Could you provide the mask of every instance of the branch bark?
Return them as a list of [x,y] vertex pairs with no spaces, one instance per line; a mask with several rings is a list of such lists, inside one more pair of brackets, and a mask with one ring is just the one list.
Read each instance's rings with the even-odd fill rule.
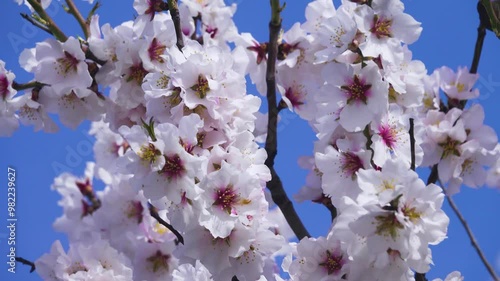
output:
[[73,15],[78,22],[81,27],[86,39],[89,38],[90,34],[90,27],[87,21],[85,20],[80,12],[76,6],[73,0],[66,0],[66,4],[68,5],[69,13]]
[[184,244],[184,239],[183,237],[175,228],[160,217],[158,212],[157,208],[152,205],[152,204],[148,202],[149,211],[151,216],[157,220],[158,222],[159,223],[164,226],[168,229],[176,236],[179,243]]
[[178,49],[182,52],[182,48],[184,47],[183,37],[182,28],[181,30],[180,16],[178,8],[177,0],[168,0],[168,6],[172,19],[174,23],[175,30],[177,41],[176,46],[177,44]]
[[15,257],[16,262],[19,262],[25,265],[27,265],[31,267],[30,269],[30,273],[34,272],[36,269],[35,263],[21,257]]
[[480,247],[471,229],[452,198],[449,194],[447,194],[441,182],[439,181],[440,185],[444,192],[447,200],[450,206],[458,218],[465,229],[473,247],[478,254],[481,260],[487,269],[494,281],[500,281],[500,280],[491,264],[489,263]]
[[274,161],[277,154],[277,126],[278,110],[276,98],[276,85],[275,72],[278,44],[277,44],[279,33],[281,29],[281,18],[280,14],[283,7],[280,7],[279,0],[271,0],[272,17],[269,26],[270,33],[268,49],[268,55],[266,75],[268,110],[268,121],[267,134],[265,148],[268,156],[265,162],[266,166],[270,169],[272,178],[267,184],[267,186],[271,193],[273,201],[278,205],[290,226],[299,240],[305,237],[310,237],[310,235],[304,226],[287,195],[284,189],[280,178],[274,168]]
[[34,26],[51,35],[53,35],[51,31],[48,27],[37,21],[28,15],[24,13],[20,13],[21,17],[29,22]]

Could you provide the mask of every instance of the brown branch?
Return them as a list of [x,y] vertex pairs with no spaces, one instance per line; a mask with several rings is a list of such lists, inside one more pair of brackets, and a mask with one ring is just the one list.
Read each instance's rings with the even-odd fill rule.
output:
[[280,30],[281,30],[281,18],[280,13],[283,7],[280,7],[279,0],[271,0],[272,16],[270,23],[269,22],[270,38],[268,48],[268,55],[266,75],[268,110],[268,121],[267,134],[265,148],[268,156],[265,163],[270,170],[272,179],[266,184],[271,193],[273,201],[278,205],[285,217],[285,218],[299,240],[305,237],[311,237],[301,221],[295,210],[284,189],[280,178],[274,168],[274,161],[277,154],[277,128],[278,110],[276,98],[276,84],[275,71],[278,47],[277,43]]
[[80,25],[85,36],[85,38],[89,38],[90,34],[90,28],[89,23],[85,20],[80,12],[76,6],[73,0],[66,0],[66,4],[68,5],[68,12],[73,15]]
[[499,281],[500,279],[496,274],[494,269],[491,265],[486,258],[477,241],[471,229],[452,198],[449,194],[447,194],[440,180],[439,179],[439,183],[445,194],[447,200],[450,206],[458,218],[465,229],[468,235],[472,245],[478,254],[480,258],[490,274],[494,281]]
[[44,86],[45,86],[45,84],[35,81],[30,82],[22,84],[20,84],[14,81],[12,84],[12,86],[15,90],[19,91],[28,89],[33,88],[40,88]]
[[35,263],[25,259],[21,257],[15,257],[15,260],[18,262],[22,263],[22,264],[31,266],[30,273],[34,272],[36,269]]
[[[472,245],[475,249],[483,263],[492,277],[495,281],[499,281],[498,277],[494,270],[485,257],[478,244],[471,230],[466,221],[461,214],[458,208],[451,197],[446,192],[442,183],[439,182],[452,209],[455,213],[466,230]],[[477,30],[478,34],[476,41],[472,63],[471,67],[469,72],[475,74],[478,68],[483,45],[486,34],[487,23],[484,22],[485,18],[481,16],[480,8],[478,10],[480,18],[480,22],[479,26]],[[439,181],[438,168],[438,164],[435,164],[432,168],[431,173],[426,184],[435,183]],[[464,108],[468,100],[464,100],[459,103],[451,104],[449,109],[456,107],[460,109]]]
[[174,24],[177,41],[176,45],[177,45],[178,49],[182,52],[182,48],[184,47],[183,35],[181,27],[180,18],[180,16],[178,8],[177,0],[168,0],[168,5],[171,16]]
[[152,205],[152,204],[148,202],[149,211],[151,216],[157,220],[160,224],[164,226],[168,229],[176,236],[179,243],[184,244],[184,239],[183,237],[175,228],[160,217],[158,212],[157,208]]
[[46,26],[51,32],[54,37],[58,40],[64,43],[67,39],[67,37],[63,32],[53,20],[45,11],[38,0],[27,0],[28,2],[37,13],[43,20],[47,22]]

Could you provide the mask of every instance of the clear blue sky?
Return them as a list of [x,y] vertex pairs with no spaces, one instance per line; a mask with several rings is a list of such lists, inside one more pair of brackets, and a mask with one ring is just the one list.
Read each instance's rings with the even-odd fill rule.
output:
[[[92,140],[85,134],[90,124],[86,123],[74,130],[64,128],[57,134],[34,133],[30,127],[21,127],[12,138],[0,138],[0,256],[0,280],[40,280],[36,273],[28,274],[29,268],[18,264],[16,275],[6,273],[6,202],[7,166],[13,166],[17,172],[17,255],[33,261],[48,251],[53,241],[60,238],[68,245],[63,235],[52,230],[52,223],[61,213],[61,208],[57,206],[58,194],[50,190],[53,180],[58,174],[53,167],[64,166],[66,171],[81,175],[85,167],[85,162],[94,158],[87,152]],[[404,2],[408,13],[421,22],[424,29],[420,40],[410,47],[416,59],[422,60],[426,65],[429,73],[444,64],[455,70],[459,66],[470,66],[477,32],[478,20],[475,1],[459,1],[453,0],[425,1],[409,0]],[[500,191],[485,188],[478,190],[464,188],[454,198],[474,232],[488,259],[499,268],[500,264]],[[432,249],[435,265],[428,274],[429,279],[445,276],[453,270],[460,270],[468,281],[490,281],[486,271],[470,244],[463,228],[445,202],[445,210],[451,219],[448,239]],[[0,5],[0,58],[6,62],[6,68],[15,71],[18,82],[27,82],[32,78],[18,66],[18,56],[23,49],[34,47],[35,42],[45,39],[49,35],[34,28],[19,16],[20,12],[30,13],[27,8],[18,6],[11,0],[4,0]],[[314,135],[305,122],[293,114],[285,112],[283,117],[289,123],[280,125],[279,150],[276,167],[290,196],[298,190],[305,180],[306,173],[296,165],[298,156],[312,154]],[[476,85],[481,91],[481,96],[477,101],[485,107],[486,123],[500,133],[500,69],[500,56],[494,51],[500,49],[500,42],[492,33],[487,34],[479,67],[480,81]],[[226,0],[226,3],[235,3],[239,5],[235,20],[240,32],[251,32],[259,41],[267,41],[267,30],[269,15],[269,0]],[[296,206],[306,226],[314,236],[325,235],[329,224],[329,215],[323,207],[305,203]],[[132,1],[103,1],[103,6],[100,10],[101,25],[108,22],[114,26],[133,17]],[[308,2],[304,0],[290,0],[283,14],[283,24],[286,30],[296,22],[305,20],[304,9]],[[81,34],[76,22],[58,6],[59,2],[54,0],[50,11],[67,35]],[[84,12],[90,6],[83,1],[75,0]],[[428,174],[426,170],[420,173],[425,180]],[[250,85],[247,91],[256,92]]]

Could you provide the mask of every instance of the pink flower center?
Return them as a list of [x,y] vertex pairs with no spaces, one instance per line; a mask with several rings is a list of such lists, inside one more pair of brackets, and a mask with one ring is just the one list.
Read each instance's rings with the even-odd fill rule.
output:
[[261,44],[254,41],[254,45],[252,46],[247,47],[248,50],[253,51],[257,53],[257,58],[256,63],[259,64],[264,60],[266,60],[267,56],[267,43],[263,43]]
[[166,45],[161,44],[157,39],[158,38],[154,38],[151,43],[148,49],[148,54],[151,61],[156,61],[163,64],[164,60],[161,56],[162,55],[163,55],[166,49]]
[[446,140],[445,141],[438,144],[443,150],[442,154],[441,159],[444,159],[451,155],[454,155],[460,157],[461,153],[460,148],[461,142],[453,139],[449,137],[448,136]]
[[155,12],[160,12],[169,7],[161,0],[148,0],[148,8],[145,12],[145,14],[149,14],[150,16],[150,17],[151,22],[154,18]]
[[303,97],[300,91],[291,87],[290,87],[286,89],[285,95],[290,101],[293,107],[296,108],[304,104]]
[[210,36],[212,39],[217,35],[218,29],[218,28],[207,27],[206,30],[206,32],[210,34]]
[[350,177],[354,177],[356,172],[360,169],[364,168],[363,165],[362,160],[355,153],[351,152],[343,152],[341,158],[341,164],[342,170],[344,174]]
[[136,219],[138,224],[140,224],[142,221],[142,216],[144,208],[143,207],[140,201],[130,201],[127,208],[126,213],[127,217],[132,219],[132,218]]
[[208,81],[204,76],[200,74],[198,77],[197,82],[197,84],[193,85],[191,88],[199,98],[201,99],[205,98],[207,94],[210,90],[209,86]]
[[330,252],[328,249],[326,252],[326,256],[325,260],[321,263],[319,265],[326,269],[328,273],[328,275],[334,274],[338,274],[345,262],[343,259],[343,255]]
[[186,170],[185,169],[182,160],[178,154],[175,154],[171,156],[165,156],[165,164],[164,166],[160,172],[167,176],[169,180],[173,178],[176,179],[183,176]]
[[371,84],[366,84],[365,79],[360,79],[358,75],[354,75],[352,81],[350,81],[349,85],[345,85],[341,86],[341,90],[347,95],[347,104],[352,104],[353,102],[357,103],[362,102],[363,104],[367,104],[367,99],[370,95]]
[[239,199],[238,195],[234,190],[232,185],[228,185],[227,187],[220,188],[216,190],[215,199],[215,203],[214,201],[213,206],[218,206],[224,211],[229,214],[231,214],[232,209],[233,205],[235,205]]
[[69,73],[76,73],[77,71],[77,66],[79,62],[79,60],[66,51],[64,51],[64,57],[62,57],[58,59],[57,60],[58,66],[57,64],[58,71],[57,71],[59,75],[65,76]]
[[395,145],[397,142],[397,130],[396,130],[388,125],[380,125],[379,128],[379,135],[382,139],[386,146],[390,148],[390,149],[394,149]]
[[155,273],[161,270],[167,271],[168,273],[169,269],[169,265],[168,263],[170,259],[170,255],[164,254],[159,250],[157,250],[155,254],[151,256],[146,259],[152,266],[152,271]]
[[140,64],[134,65],[129,68],[129,72],[128,76],[126,80],[128,82],[135,81],[139,87],[142,83],[144,78],[148,73],[143,67],[141,62]]
[[390,19],[386,19],[377,15],[375,15],[373,19],[372,25],[370,31],[371,32],[378,38],[388,37],[392,37],[391,27],[392,25],[392,20]]

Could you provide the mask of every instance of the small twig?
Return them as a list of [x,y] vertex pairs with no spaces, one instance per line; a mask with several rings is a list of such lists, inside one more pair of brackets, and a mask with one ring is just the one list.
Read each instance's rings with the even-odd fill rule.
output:
[[277,109],[278,113],[282,111],[281,110],[288,108],[288,106],[284,100],[282,98],[278,104]]
[[22,84],[20,84],[14,81],[12,84],[12,86],[15,90],[19,91],[28,89],[33,88],[40,88],[44,86],[45,86],[45,84],[35,81],[30,82]]
[[411,170],[415,171],[416,166],[415,159],[415,145],[414,126],[414,119],[412,118],[409,119],[410,125],[409,133],[410,137],[410,141],[411,157]]
[[29,22],[36,27],[42,30],[43,31],[47,32],[48,34],[53,35],[49,28],[41,23],[37,21],[28,15],[24,13],[20,13],[21,17],[28,21]]
[[152,205],[152,204],[148,202],[149,211],[151,216],[157,220],[160,224],[164,226],[168,229],[176,236],[178,241],[183,244],[184,244],[184,240],[182,235],[171,225],[169,224],[159,216],[157,208]]
[[96,2],[95,4],[89,12],[87,16],[86,22],[90,23],[91,21],[92,16],[94,15],[97,10],[97,9],[101,7],[101,3],[97,1]]
[[27,0],[28,2],[37,13],[43,20],[47,22],[47,27],[51,32],[52,35],[58,40],[62,42],[66,41],[68,37],[67,37],[53,20],[45,11],[38,0]]
[[305,237],[311,237],[296,212],[284,189],[280,178],[274,168],[274,161],[277,154],[277,129],[278,109],[276,99],[276,88],[275,69],[278,47],[277,42],[281,27],[281,18],[280,13],[282,9],[279,4],[279,0],[271,0],[272,16],[270,23],[269,22],[270,38],[268,48],[268,56],[266,74],[268,113],[268,121],[267,134],[265,148],[268,156],[265,163],[270,170],[272,179],[266,184],[271,193],[273,201],[278,205],[285,217],[285,218],[299,240]]
[[440,185],[442,189],[450,206],[458,218],[465,229],[468,235],[472,245],[478,254],[480,258],[490,274],[494,281],[500,281],[498,276],[496,274],[494,269],[491,265],[487,260],[476,239],[471,229],[452,198],[446,191],[441,181],[438,180]]
[[32,262],[21,257],[15,257],[15,260],[18,262],[22,263],[22,264],[31,266],[30,273],[34,272],[36,270],[36,266],[35,266],[34,262]]
[[175,30],[177,41],[176,45],[181,52],[184,46],[182,28],[181,30],[180,16],[178,8],[177,0],[168,0],[168,5],[171,16],[174,23]]
[[482,51],[482,49],[484,41],[486,34],[486,30],[484,25],[480,23],[480,24],[477,30],[478,33],[475,47],[474,52],[473,60],[471,65],[470,72],[474,74],[478,72],[477,71]]
[[80,12],[76,6],[73,0],[66,0],[66,4],[68,5],[69,13],[73,15],[80,25],[85,36],[87,39],[90,35],[90,27],[87,21],[85,20]]

